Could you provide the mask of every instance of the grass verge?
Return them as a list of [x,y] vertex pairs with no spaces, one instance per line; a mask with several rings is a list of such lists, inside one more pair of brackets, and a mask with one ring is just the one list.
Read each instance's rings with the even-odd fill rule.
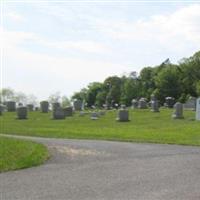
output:
[[0,172],[4,172],[10,170],[20,169],[38,165],[42,164],[48,157],[48,153],[47,149],[44,145],[29,141],[10,138],[4,137],[0,137]]

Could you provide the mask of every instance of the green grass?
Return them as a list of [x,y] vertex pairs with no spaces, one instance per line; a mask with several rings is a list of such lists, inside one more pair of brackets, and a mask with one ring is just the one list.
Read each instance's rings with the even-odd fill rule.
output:
[[30,112],[28,120],[15,120],[15,113],[4,113],[4,117],[0,117],[1,122],[0,133],[11,134],[33,136],[64,138],[89,139],[114,140],[123,141],[146,142],[176,144],[193,145],[200,145],[200,122],[195,120],[195,112],[191,111],[184,111],[184,119],[180,120],[175,120],[171,118],[173,110],[171,109],[162,109],[160,113],[153,113],[148,110],[130,110],[130,114],[131,122],[116,122],[115,120],[117,111],[109,111],[106,115],[95,121],[93,121],[87,116],[81,117],[77,115],[67,118],[64,120],[51,120],[51,113],[46,114],[38,112]]
[[25,168],[38,165],[43,163],[48,157],[48,152],[45,146],[29,141],[22,140],[4,137],[0,137],[0,172],[5,172],[5,171],[18,169]]

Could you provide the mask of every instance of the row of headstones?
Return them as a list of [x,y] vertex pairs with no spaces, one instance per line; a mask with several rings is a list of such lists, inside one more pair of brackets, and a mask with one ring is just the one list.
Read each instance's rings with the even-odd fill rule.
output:
[[[183,109],[184,105],[182,103],[178,102],[176,103],[175,103],[173,107],[174,107],[174,110],[175,108],[173,115],[172,113],[172,118],[175,119],[182,119],[184,118],[183,113]],[[129,113],[127,109],[123,108],[122,108],[118,111],[118,115],[117,120],[120,121],[129,121]],[[154,112],[159,112],[159,108],[158,101],[155,99],[151,101],[151,111]],[[200,120],[200,99],[199,97],[196,101],[196,120]],[[140,104],[140,106],[142,105],[144,109],[144,104]]]
[[[151,99],[150,103],[149,101],[148,103],[146,98],[140,98],[139,100],[133,99],[132,102],[132,108],[146,109],[153,104],[153,108],[154,106],[156,110],[158,106],[159,108],[159,103],[157,99],[156,100],[155,96],[152,96]],[[166,97],[164,106],[169,108],[173,108],[173,107],[175,103],[175,99],[172,97]]]
[[[25,110],[27,107],[27,110],[30,111],[34,111],[34,105],[32,104],[28,104],[25,106],[24,106],[21,104],[20,103],[17,107],[15,101],[8,101],[3,104],[0,104],[0,114],[1,116],[3,112],[7,110],[9,112],[15,112],[18,108],[22,109],[21,107],[26,107],[26,108],[22,108]],[[45,113],[49,111],[49,102],[47,101],[44,101],[40,102],[40,108],[41,112]],[[83,109],[83,105],[82,101],[78,100],[77,100],[75,101],[74,102],[74,110],[79,111],[81,111]],[[54,109],[60,107],[60,104],[58,103],[53,103],[53,110],[56,110]],[[36,106],[35,110],[39,110],[38,106],[37,108]]]
[[[151,101],[148,103],[146,98],[142,98],[138,100],[134,99],[132,101],[132,108],[146,109],[149,106],[151,106],[152,102],[156,102],[156,105],[157,103],[159,107],[159,105],[158,101],[155,96],[152,95],[151,97]],[[195,110],[196,109],[196,105],[197,99],[196,97],[190,97],[186,103],[184,104],[183,105],[184,108],[189,109]],[[174,106],[176,102],[175,103],[175,98],[171,97],[166,97],[165,100],[164,107],[173,108],[173,106]]]

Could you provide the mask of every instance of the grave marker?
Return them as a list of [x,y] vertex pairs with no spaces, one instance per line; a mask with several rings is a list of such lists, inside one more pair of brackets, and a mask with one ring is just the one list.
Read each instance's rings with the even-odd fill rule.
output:
[[199,97],[196,102],[196,120],[200,120],[200,97]]

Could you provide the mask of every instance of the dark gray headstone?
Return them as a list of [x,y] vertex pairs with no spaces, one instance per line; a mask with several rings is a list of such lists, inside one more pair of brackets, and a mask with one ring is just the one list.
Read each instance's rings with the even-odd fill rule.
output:
[[61,107],[59,108],[58,108],[52,112],[52,115],[53,119],[65,119],[65,115],[64,111]]
[[124,109],[120,109],[118,112],[118,115],[116,120],[120,122],[125,122],[129,121],[129,114],[128,110]]
[[7,111],[10,112],[15,112],[16,110],[16,102],[12,101],[7,101],[6,103],[7,107]]
[[141,98],[138,103],[138,108],[141,109],[146,109],[147,107],[147,102],[145,98]]
[[5,106],[2,104],[0,104],[0,115],[2,115],[5,109]]
[[134,99],[130,102],[132,103],[132,107],[133,109],[138,108],[138,101],[135,99]]
[[63,108],[64,113],[66,117],[72,116],[73,114],[73,107],[70,106],[68,107]]
[[27,107],[23,106],[21,106],[17,108],[17,118],[20,119],[27,119],[28,110]]
[[174,105],[174,108],[175,110],[172,116],[172,118],[177,119],[183,119],[184,118],[183,115],[183,104],[178,102]]
[[76,100],[73,102],[74,110],[77,111],[81,111],[82,110],[83,102],[80,100]]
[[165,100],[165,106],[169,108],[173,108],[173,107],[175,103],[175,99],[172,97],[166,97]]
[[34,105],[32,104],[27,104],[28,111],[31,111],[31,113],[34,109]]
[[48,113],[49,109],[49,102],[47,101],[44,101],[40,102],[40,108],[42,113]]
[[159,112],[159,104],[157,100],[155,99],[156,100],[152,100],[151,103],[151,111],[154,112]]

